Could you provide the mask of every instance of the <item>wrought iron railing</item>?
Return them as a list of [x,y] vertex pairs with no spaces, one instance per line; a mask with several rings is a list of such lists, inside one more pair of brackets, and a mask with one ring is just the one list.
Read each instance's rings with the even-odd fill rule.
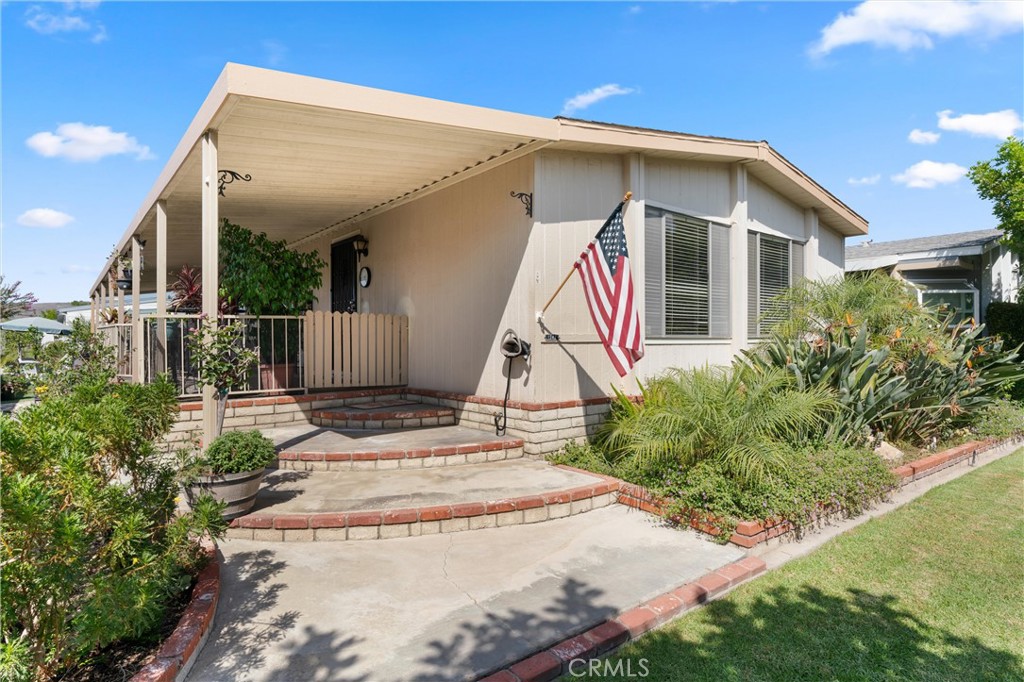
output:
[[[259,362],[250,373],[245,384],[234,388],[231,393],[253,393],[304,388],[303,318],[291,316],[266,316],[228,315],[219,318],[222,324],[238,321],[242,322],[243,346],[258,351]],[[147,315],[142,318],[144,344],[143,381],[150,382],[159,374],[166,374],[177,387],[181,395],[196,395],[201,393],[195,364],[186,339],[200,324],[200,315],[176,315],[163,316]]]

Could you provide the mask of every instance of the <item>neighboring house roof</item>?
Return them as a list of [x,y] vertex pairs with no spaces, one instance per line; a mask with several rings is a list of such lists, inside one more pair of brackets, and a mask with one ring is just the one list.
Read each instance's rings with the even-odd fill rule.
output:
[[[233,183],[218,203],[219,215],[238,221],[257,232],[299,246],[539,150],[547,149],[621,155],[633,152],[688,161],[744,164],[748,174],[802,209],[815,209],[821,224],[847,237],[867,234],[868,222],[762,141],[732,140],[562,118],[545,118],[449,102],[247,66],[227,64],[118,243],[115,254],[125,251],[133,234],[156,243],[157,203],[165,201],[168,269],[198,262],[203,187],[212,188],[218,178],[203,176],[202,138],[207,131],[217,131],[208,148],[216,147],[217,167],[251,175],[251,183]],[[142,286],[151,286],[154,272],[142,272]],[[101,285],[104,274],[95,280],[92,291]]]
[[[1002,238],[1004,232],[999,229],[990,229],[884,242],[866,242],[845,248],[845,261],[858,260],[877,259],[881,262],[888,262],[893,265],[897,261],[890,257],[945,251],[953,249],[976,249],[979,255],[989,243]],[[970,255],[966,253],[958,251],[958,255]]]
[[[140,294],[139,299],[140,306],[151,305],[155,305],[157,299],[157,295],[154,291],[150,293],[144,293]],[[63,307],[58,309],[58,313],[64,313],[81,311],[86,310],[91,310],[92,306],[90,305]],[[124,297],[124,304],[126,308],[132,307],[132,295],[127,293]],[[169,291],[167,296],[168,300],[173,300],[174,294]]]

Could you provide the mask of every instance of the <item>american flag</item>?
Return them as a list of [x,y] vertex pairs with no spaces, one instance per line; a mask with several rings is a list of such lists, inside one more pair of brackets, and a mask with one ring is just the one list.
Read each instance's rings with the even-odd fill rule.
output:
[[581,277],[588,306],[599,337],[620,377],[624,376],[644,354],[643,342],[630,271],[623,219],[624,201],[614,211],[574,265]]

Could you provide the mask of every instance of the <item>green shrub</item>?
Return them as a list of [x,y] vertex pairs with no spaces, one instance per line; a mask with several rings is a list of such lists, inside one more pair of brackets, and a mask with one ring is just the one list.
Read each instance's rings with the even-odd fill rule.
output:
[[7,400],[11,400],[20,398],[26,395],[31,387],[31,380],[23,373],[18,365],[13,363],[4,366],[0,371],[0,399]]
[[986,324],[991,334],[1001,336],[1008,346],[1015,347],[1024,344],[1024,305],[1019,303],[1001,302],[991,302],[986,309]]
[[595,443],[607,453],[608,458],[621,466],[657,469],[667,464],[689,466],[708,458],[716,459],[730,475],[746,481],[761,480],[785,466],[784,456],[790,445],[803,443],[821,431],[836,408],[836,402],[826,388],[812,387],[798,388],[794,379],[781,368],[737,366],[733,368],[708,367],[692,370],[676,370],[641,387],[643,402],[637,404],[619,392],[608,418],[597,431]]
[[973,424],[971,430],[976,436],[987,438],[998,438],[1003,439],[1024,434],[1024,408],[1019,403],[1008,400],[999,400],[981,410]]
[[803,448],[786,453],[786,464],[774,476],[757,481],[743,481],[734,477],[715,460],[704,460],[691,467],[666,473],[659,484],[647,486],[654,493],[669,500],[667,514],[689,517],[695,512],[698,519],[714,518],[722,533],[717,540],[726,542],[740,520],[784,519],[799,529],[815,523],[824,513],[859,514],[871,503],[884,497],[898,482],[885,462],[870,450],[846,448]]
[[222,506],[204,496],[189,513],[177,514],[178,471],[154,449],[153,440],[167,434],[177,411],[176,389],[163,379],[149,386],[112,384],[103,380],[103,372],[74,374],[84,382],[65,386],[13,417],[0,417],[4,445],[0,457],[0,492],[4,508],[0,523],[2,646],[0,650],[0,677],[7,679],[48,678],[58,676],[103,647],[120,640],[144,637],[162,622],[168,605],[188,587],[203,558],[197,539],[223,534]]
[[236,431],[226,433],[214,439],[200,460],[201,467],[208,472],[222,474],[247,472],[266,468],[276,457],[276,450],[271,440],[262,435],[258,430]]
[[68,395],[78,387],[84,385],[91,385],[103,390],[105,385],[116,378],[115,353],[114,349],[106,344],[101,337],[92,333],[88,323],[78,319],[72,323],[72,333],[68,336],[61,337],[41,349],[39,356],[39,367],[40,377],[37,382],[46,386],[48,395]]

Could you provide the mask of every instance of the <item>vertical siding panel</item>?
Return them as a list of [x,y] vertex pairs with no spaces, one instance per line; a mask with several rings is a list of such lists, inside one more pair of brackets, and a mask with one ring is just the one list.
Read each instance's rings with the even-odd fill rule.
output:
[[374,342],[371,347],[373,358],[373,364],[375,368],[375,381],[378,386],[387,383],[384,374],[384,350],[386,346],[385,337],[385,314],[378,314],[376,321],[376,333]]

